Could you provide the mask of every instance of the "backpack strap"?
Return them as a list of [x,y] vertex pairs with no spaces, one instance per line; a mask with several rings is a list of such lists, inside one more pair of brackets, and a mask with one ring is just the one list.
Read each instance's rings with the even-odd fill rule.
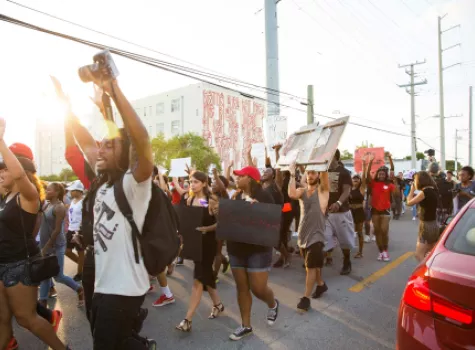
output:
[[140,233],[136,224],[133,218],[133,212],[127,199],[123,187],[123,180],[125,174],[121,178],[114,183],[114,196],[117,204],[121,212],[127,220],[131,226],[132,230],[132,237],[134,252],[135,260],[138,265],[139,262],[139,257],[138,246],[137,241]]

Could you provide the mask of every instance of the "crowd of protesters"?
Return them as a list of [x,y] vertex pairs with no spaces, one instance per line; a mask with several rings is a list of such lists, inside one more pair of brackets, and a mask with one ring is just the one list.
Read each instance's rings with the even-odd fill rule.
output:
[[[474,171],[468,166],[459,171],[457,183],[452,172],[443,173],[435,164],[406,178],[402,172],[395,177],[392,159],[388,154],[390,167],[382,167],[372,173],[373,156],[364,157],[362,174],[352,174],[343,166],[337,149],[327,172],[308,171],[295,163],[285,172],[273,168],[267,156],[264,171],[258,170],[249,152],[246,167],[234,170],[232,163],[221,176],[215,169],[212,175],[189,168],[189,177],[169,180],[153,163],[152,151],[147,131],[115,79],[105,80],[93,75],[91,79],[115,103],[125,128],[114,127],[104,107],[97,103],[109,124],[109,134],[98,143],[75,117],[58,81],[53,79],[59,99],[69,107],[65,121],[66,159],[79,179],[66,187],[59,183],[42,183],[38,178],[32,152],[26,145],[16,143],[8,147],[4,140],[6,122],[0,118],[0,186],[2,194],[0,209],[0,349],[15,350],[19,345],[13,334],[12,318],[54,350],[70,349],[55,335],[63,315],[59,310],[48,310],[47,299],[57,296],[53,282],[65,284],[76,293],[79,307],[84,307],[90,324],[94,349],[156,349],[156,342],[139,334],[148,312],[143,306],[146,294],[154,290],[153,281],[158,279],[160,296],[152,305],[158,307],[176,302],[166,280],[176,265],[183,264],[182,249],[177,252],[177,259],[158,274],[151,275],[143,259],[137,259],[133,225],[141,233],[144,228],[153,190],[160,189],[172,204],[197,208],[203,211],[202,223],[196,229],[202,236],[201,258],[195,262],[187,313],[175,329],[190,333],[194,316],[205,290],[213,302],[209,319],[218,318],[225,310],[225,301],[220,298],[217,285],[219,273],[232,272],[236,286],[241,322],[230,336],[230,340],[238,340],[253,333],[251,320],[253,295],[267,305],[266,321],[271,327],[279,318],[279,300],[268,284],[271,267],[288,268],[292,262],[292,253],[303,256],[306,273],[306,282],[296,308],[303,313],[311,307],[310,298],[320,298],[329,289],[323,277],[323,267],[333,264],[333,250],[338,247],[342,252],[341,276],[352,272],[352,250],[357,247],[355,259],[363,259],[364,244],[374,240],[370,237],[372,226],[378,250],[377,260],[385,262],[390,261],[390,222],[404,214],[406,205],[418,209],[413,216],[420,219],[416,252],[417,259],[421,261],[438,240],[441,226],[447,217],[456,213],[475,196]],[[282,211],[278,245],[274,247],[280,257],[273,263],[273,248],[234,240],[225,242],[217,238],[216,231],[220,215],[220,199],[278,205]],[[35,260],[45,262],[51,256],[55,257],[59,271],[41,281],[36,279]],[[72,278],[64,274],[65,256],[77,264],[77,273]],[[131,217],[125,215],[116,196],[121,190],[132,210]],[[292,231],[297,233],[297,250],[290,246]],[[278,160],[280,144],[274,147]],[[225,244],[227,255],[223,254]]]

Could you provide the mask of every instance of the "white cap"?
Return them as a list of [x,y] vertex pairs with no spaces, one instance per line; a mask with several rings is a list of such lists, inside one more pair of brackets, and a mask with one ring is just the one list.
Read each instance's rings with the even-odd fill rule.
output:
[[66,188],[69,191],[77,191],[84,192],[84,187],[81,181],[79,180],[74,181],[71,185]]

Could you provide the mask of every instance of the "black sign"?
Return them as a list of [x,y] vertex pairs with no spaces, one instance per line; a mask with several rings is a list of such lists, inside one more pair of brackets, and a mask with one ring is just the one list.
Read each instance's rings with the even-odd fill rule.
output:
[[279,247],[282,205],[259,203],[251,203],[240,200],[233,200],[221,199],[219,203],[219,218],[216,235],[218,239],[270,247]]
[[179,234],[183,237],[183,245],[182,258],[190,260],[197,262],[200,262],[202,258],[202,232],[198,231],[197,228],[202,226],[204,210],[208,210],[207,208],[182,205],[173,205],[178,215],[180,224]]

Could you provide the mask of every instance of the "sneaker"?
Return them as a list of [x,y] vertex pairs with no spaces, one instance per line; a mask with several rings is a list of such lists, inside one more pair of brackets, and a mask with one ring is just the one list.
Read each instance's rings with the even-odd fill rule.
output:
[[55,288],[56,287],[51,287],[49,293],[49,298],[56,298],[57,296],[57,292]]
[[73,278],[74,281],[78,282],[82,281],[82,274],[76,274]]
[[289,268],[291,265],[290,261],[286,260],[283,266],[284,269]]
[[351,261],[345,261],[342,268],[340,272],[340,275],[349,275],[351,273],[352,269]]
[[391,260],[390,259],[389,255],[387,251],[384,251],[382,254],[383,261],[387,262]]
[[297,306],[297,309],[300,311],[304,312],[308,311],[311,305],[310,299],[306,297],[302,297],[300,300],[300,301]]
[[50,322],[55,332],[57,332],[59,328],[59,326],[63,316],[63,314],[61,311],[57,310],[53,310],[52,313],[52,318],[51,322]]
[[183,266],[184,264],[184,259],[179,257],[178,257],[176,262],[176,266]]
[[384,260],[383,259],[383,253],[379,253],[377,260],[380,261]]
[[414,217],[413,216],[412,221],[416,221],[416,217]]
[[273,326],[278,316],[279,308],[279,301],[276,299],[275,298],[276,306],[273,308],[269,308],[268,310],[267,317],[267,321],[268,325]]
[[376,238],[375,235],[371,235],[371,240],[372,242],[376,242]]
[[320,298],[324,292],[325,292],[329,289],[328,288],[325,282],[324,285],[320,286],[317,286],[315,291],[312,295],[312,298],[315,299]]
[[365,243],[370,243],[371,241],[371,237],[369,235],[365,235],[364,240]]
[[19,348],[17,341],[15,337],[12,337],[6,348],[6,350],[15,350]]
[[228,257],[225,257],[224,261],[223,259],[222,273],[225,274],[229,272],[231,265],[230,267],[230,262]]
[[229,338],[232,340],[236,341],[241,339],[253,333],[253,331],[252,327],[247,327],[241,326],[235,330],[230,336]]
[[162,294],[153,304],[154,307],[159,307],[175,303],[175,300],[173,296],[169,297],[168,297],[164,294]]

